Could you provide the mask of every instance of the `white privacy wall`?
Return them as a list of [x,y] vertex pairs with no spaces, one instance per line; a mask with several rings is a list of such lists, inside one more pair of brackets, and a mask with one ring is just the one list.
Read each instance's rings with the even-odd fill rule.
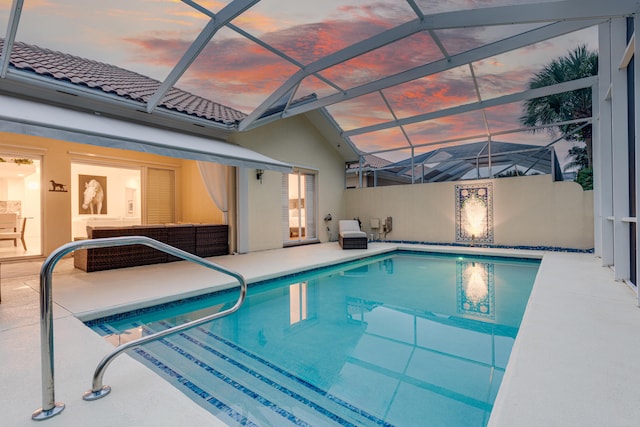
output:
[[[463,183],[493,182],[493,213],[494,245],[583,249],[594,248],[593,191],[585,191],[575,182],[552,182],[549,174],[538,176],[507,178],[479,181],[464,181]],[[393,230],[386,235],[380,234],[381,239],[400,241],[411,241],[435,243],[455,243],[455,185],[461,182],[447,182],[443,183],[420,184],[346,190],[346,218],[360,218],[364,231],[371,233],[370,218],[383,220],[390,215],[393,219]]]

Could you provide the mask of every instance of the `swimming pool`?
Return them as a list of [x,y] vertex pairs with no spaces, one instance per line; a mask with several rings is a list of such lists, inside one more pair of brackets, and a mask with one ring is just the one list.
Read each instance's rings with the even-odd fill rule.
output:
[[[540,261],[406,252],[401,251],[275,280],[251,286],[244,306],[235,314],[143,346],[131,351],[131,355],[156,371],[184,393],[229,425],[284,426],[419,425],[486,426],[537,271]],[[92,321],[87,324],[115,345],[228,308],[238,296],[233,290]]]

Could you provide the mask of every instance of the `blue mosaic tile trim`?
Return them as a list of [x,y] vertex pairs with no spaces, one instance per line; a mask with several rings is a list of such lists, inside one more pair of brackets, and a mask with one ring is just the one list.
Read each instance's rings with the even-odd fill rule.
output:
[[[516,246],[492,244],[479,244],[471,245],[467,243],[436,242],[418,241],[396,240],[374,240],[373,242],[385,243],[408,244],[415,244],[435,246],[470,247],[481,248],[494,248],[505,249],[528,250],[558,252],[581,253],[594,253],[594,248],[586,249],[569,248],[548,246]],[[404,252],[401,248],[398,252]]]
[[213,406],[221,412],[240,424],[244,426],[259,427],[258,425],[252,422],[246,417],[239,413],[204,390],[191,382],[186,378],[151,355],[141,348],[137,348],[135,351],[138,355],[151,364],[156,368],[168,376],[175,379],[177,383],[183,386],[209,404]]
[[379,425],[387,427],[393,427],[391,424],[341,399],[297,376],[270,362],[252,353],[232,342],[200,327],[197,327],[198,330],[210,337],[226,345],[236,351],[268,367],[282,375],[294,381],[318,394],[351,411]]
[[95,325],[97,326],[93,329],[97,329],[100,331],[104,333],[104,335],[111,335],[118,332],[114,331],[105,324],[101,324],[99,325]]
[[[243,393],[272,411],[283,417],[295,425],[302,427],[314,427],[290,412],[280,407],[264,397],[247,387],[241,384],[192,355],[178,346],[164,339],[158,341],[196,365],[238,391]],[[216,398],[194,384],[190,383],[190,390],[207,400]],[[356,427],[351,424],[343,424],[343,425]],[[150,333],[154,333],[150,330],[145,328]],[[186,382],[188,379],[181,376]]]
[[[93,327],[103,323],[107,323],[120,321],[138,317],[154,312],[163,310],[179,306],[183,304],[210,298],[214,295],[222,295],[226,293],[231,293],[233,290],[227,289],[192,297],[179,299],[169,302],[133,310],[86,321],[83,323],[89,327]],[[223,306],[223,309],[230,308],[232,304],[228,304],[228,307]]]
[[416,255],[424,257],[441,257],[450,259],[454,256],[456,260],[482,260],[502,262],[519,262],[537,264],[541,264],[541,259],[537,258],[519,257],[511,257],[496,255],[486,255],[473,253],[473,254],[465,253],[467,254],[455,254],[444,252],[439,252],[431,250],[426,251],[403,249],[398,251],[400,255]]

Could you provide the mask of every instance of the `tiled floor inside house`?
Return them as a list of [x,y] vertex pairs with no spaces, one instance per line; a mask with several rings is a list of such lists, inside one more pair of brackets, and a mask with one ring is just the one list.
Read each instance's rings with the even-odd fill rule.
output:
[[[636,426],[640,416],[640,371],[636,367],[640,356],[640,313],[635,294],[627,285],[613,280],[613,275],[594,255],[556,252],[542,253],[518,251],[528,256],[544,256],[519,334],[492,415],[490,426]],[[98,361],[114,347],[84,326],[80,320],[115,312],[123,305],[134,308],[146,305],[149,300],[168,301],[176,294],[195,295],[229,283],[228,277],[185,262],[92,273],[86,273],[73,268],[72,259],[64,259],[56,267],[53,280],[56,398],[67,406],[60,415],[42,422],[50,426],[167,426],[190,425],[209,426],[224,425],[153,373],[125,355],[116,359],[107,370],[104,380],[114,391],[106,398],[93,402],[84,402],[80,396],[91,386],[91,377]],[[31,413],[43,405],[40,373],[39,276],[41,261],[0,264],[2,299],[0,306],[0,412],[3,426],[32,426]],[[297,271],[392,249],[399,245],[387,243],[371,243],[368,250],[342,251],[336,242],[324,244],[220,257],[211,260],[240,272],[250,281],[274,277],[288,271]],[[493,255],[516,255],[512,250],[490,250]],[[461,248],[434,247],[435,251],[457,251]],[[488,253],[480,248],[467,248],[466,251]]]

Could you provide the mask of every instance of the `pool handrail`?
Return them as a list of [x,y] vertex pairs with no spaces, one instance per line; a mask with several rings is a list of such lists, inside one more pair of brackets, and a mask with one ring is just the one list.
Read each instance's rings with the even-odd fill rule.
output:
[[83,394],[83,399],[89,401],[98,399],[109,394],[111,388],[102,384],[104,373],[109,364],[120,354],[128,349],[207,322],[230,314],[238,310],[244,301],[247,293],[247,283],[241,274],[195,255],[145,236],[126,236],[83,240],[71,242],[61,246],[52,252],[43,262],[40,273],[40,322],[42,385],[42,393],[43,405],[32,414],[32,419],[39,421],[48,419],[62,412],[65,407],[64,403],[55,402],[53,327],[52,296],[51,287],[53,270],[58,261],[67,254],[79,249],[89,249],[138,244],[145,245],[169,254],[231,276],[239,282],[240,288],[240,294],[235,304],[229,309],[140,338],[121,345],[104,357],[97,366],[93,376],[92,388]]

